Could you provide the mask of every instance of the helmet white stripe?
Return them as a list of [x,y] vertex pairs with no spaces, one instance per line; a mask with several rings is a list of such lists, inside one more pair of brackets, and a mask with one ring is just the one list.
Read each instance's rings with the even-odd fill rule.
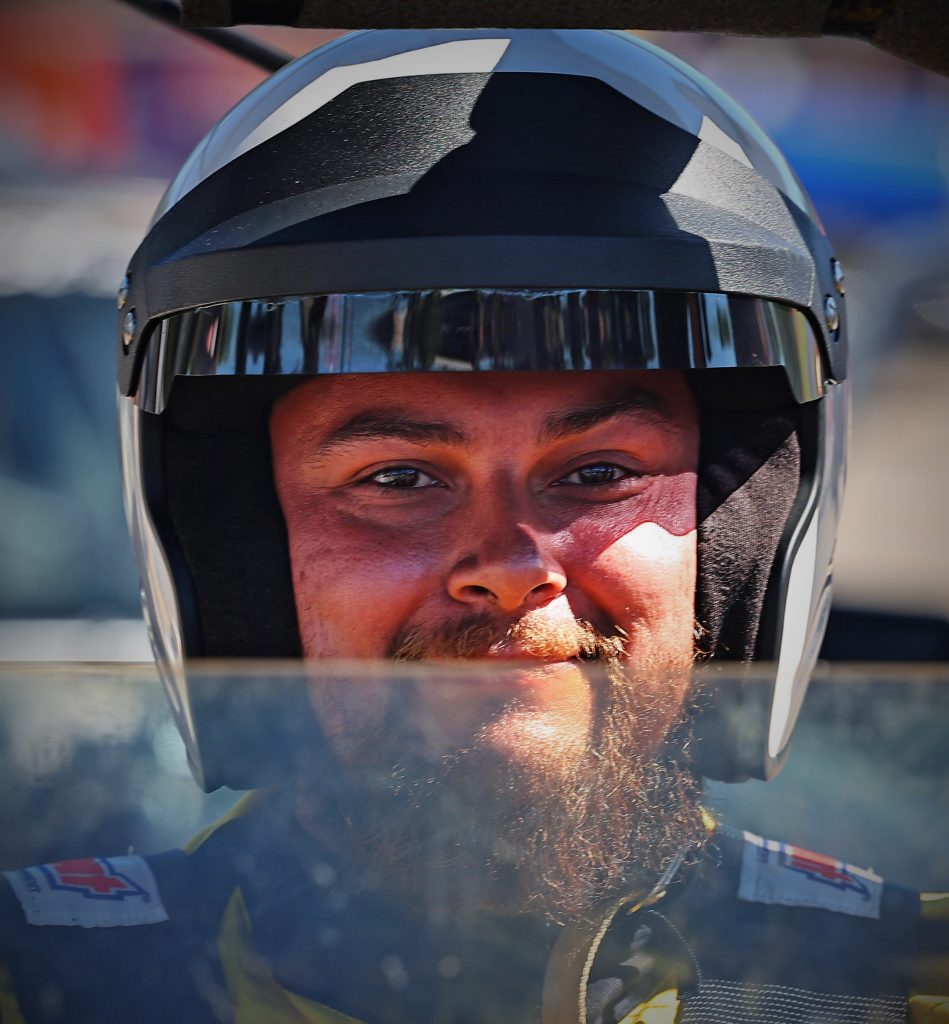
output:
[[815,511],[795,556],[788,584],[774,694],[769,730],[768,753],[771,758],[777,758],[787,744],[810,674],[811,666],[802,664],[806,654],[811,631],[810,627],[816,566],[819,514]]
[[392,78],[439,74],[486,73],[494,70],[510,44],[510,39],[475,38],[456,40],[398,54],[378,60],[332,68],[288,99],[250,133],[230,156],[234,159],[297,123],[354,85],[363,82]]

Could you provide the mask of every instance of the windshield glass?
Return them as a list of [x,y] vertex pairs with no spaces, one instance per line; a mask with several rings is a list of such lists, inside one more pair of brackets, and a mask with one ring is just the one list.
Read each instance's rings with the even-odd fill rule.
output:
[[[655,696],[622,704],[605,673],[576,667],[569,678],[545,680],[542,708],[517,667],[242,663],[191,668],[191,687],[246,722],[244,755],[258,759],[269,784],[252,794],[202,793],[190,778],[183,747],[151,665],[5,665],[0,675],[2,860],[12,891],[41,917],[49,908],[29,887],[50,887],[85,928],[59,930],[88,937],[70,952],[95,941],[97,924],[125,924],[132,905],[143,930],[202,908],[186,927],[202,941],[173,947],[200,979],[171,978],[181,1000],[240,1002],[248,970],[266,990],[360,1020],[538,1020],[542,1002],[571,997],[551,990],[550,969],[566,936],[593,949],[600,982],[611,977],[617,949],[657,942],[663,956],[678,957],[677,928],[699,962],[714,955],[711,924],[721,943],[743,932],[750,906],[776,902],[748,892],[750,854],[763,864],[772,854],[804,895],[816,888],[819,907],[836,908],[866,926],[892,898],[880,879],[917,889],[949,888],[943,812],[949,776],[949,671],[944,667],[836,667],[814,679],[786,768],[774,782],[731,785],[695,779],[703,753],[681,758],[683,737],[701,733],[701,710],[669,723],[665,746],[645,742],[661,711]],[[715,694],[729,743],[759,742],[764,669],[748,675],[700,677],[699,688]],[[557,751],[546,749],[544,731],[573,717],[581,685],[596,707],[592,720],[623,724],[626,735],[588,739],[576,760],[566,725]],[[755,950],[758,974],[779,971],[797,938],[791,930],[779,943]],[[655,996],[655,974],[641,971],[621,978],[626,1002]],[[595,990],[596,976],[559,971],[555,977]],[[160,956],[172,933],[155,931],[148,956]],[[633,855],[615,863],[619,829]],[[592,937],[590,921],[609,921],[605,939]],[[592,752],[597,773],[585,773],[584,756]]]

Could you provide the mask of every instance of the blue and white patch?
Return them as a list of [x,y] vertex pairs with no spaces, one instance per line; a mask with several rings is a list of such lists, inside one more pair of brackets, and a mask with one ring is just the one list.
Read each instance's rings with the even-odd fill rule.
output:
[[745,831],[738,896],[745,901],[815,908],[869,918],[879,918],[883,888],[883,879],[870,870],[858,868],[840,861],[793,846],[765,839]]
[[168,915],[162,903],[155,878],[148,863],[138,855],[108,858],[94,858],[62,861],[4,873],[25,914],[27,922],[32,925],[77,926],[87,928],[154,924],[168,920]]

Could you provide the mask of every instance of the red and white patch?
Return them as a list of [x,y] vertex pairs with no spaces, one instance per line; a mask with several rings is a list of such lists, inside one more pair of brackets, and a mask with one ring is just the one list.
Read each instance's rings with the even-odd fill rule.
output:
[[34,925],[77,926],[86,928],[153,924],[168,920],[151,867],[143,858],[136,856],[68,860],[4,873],[22,907],[28,923]]
[[869,918],[879,918],[884,880],[870,870],[858,868],[840,861],[793,846],[765,839],[745,831],[738,896],[745,901],[817,908]]

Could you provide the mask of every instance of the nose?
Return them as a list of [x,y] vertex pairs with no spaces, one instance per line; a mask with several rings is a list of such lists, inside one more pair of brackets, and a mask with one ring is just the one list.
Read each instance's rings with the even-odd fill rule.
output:
[[567,584],[566,576],[545,538],[523,524],[508,523],[483,538],[478,550],[468,553],[457,562],[449,574],[447,590],[453,599],[482,610],[499,610],[505,613],[542,606],[563,592]]

